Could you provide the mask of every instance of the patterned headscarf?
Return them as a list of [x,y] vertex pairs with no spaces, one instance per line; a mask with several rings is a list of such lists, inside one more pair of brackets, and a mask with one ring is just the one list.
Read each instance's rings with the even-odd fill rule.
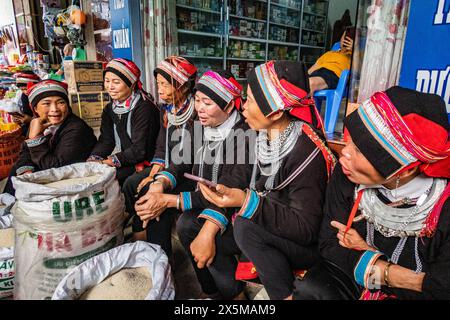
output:
[[170,56],[161,62],[154,71],[155,78],[159,73],[170,83],[174,85],[174,87],[178,88],[185,84],[190,79],[195,79],[197,71],[197,68],[185,58],[177,56]]
[[315,120],[317,128],[323,128],[322,121],[320,115],[315,107],[314,100],[307,97],[309,92],[309,82],[306,69],[303,63],[290,61],[269,61],[266,63],[258,66],[249,72],[247,76],[249,85],[257,103],[263,113],[266,117],[278,111],[288,111],[294,116],[308,123],[312,123]]
[[[354,112],[345,119],[345,124],[356,146],[380,174],[388,180],[397,174],[411,168],[418,166],[421,171],[425,176],[450,179],[450,148],[448,120],[445,103],[442,98],[436,95],[418,92],[414,90],[398,87],[393,87],[384,92],[377,92]],[[450,194],[449,184],[430,215],[424,233],[431,234],[436,226],[438,217],[444,203]]]
[[54,80],[44,80],[37,83],[28,83],[27,93],[30,104],[33,111],[35,114],[35,108],[39,101],[47,97],[54,96],[58,96],[62,98],[66,101],[67,105],[70,106],[68,95],[68,84]]
[[235,107],[239,110],[242,104],[242,86],[240,85],[229,71],[220,71],[216,72],[212,71],[207,71],[200,78],[195,86],[195,89],[202,92],[212,99],[212,100],[218,104],[221,109],[224,109],[231,101],[235,101]]
[[153,101],[151,95],[143,90],[142,82],[140,80],[141,72],[138,66],[133,62],[129,60],[121,58],[117,58],[110,61],[106,66],[104,73],[109,72],[113,73],[119,77],[125,82],[128,87],[132,87],[136,83],[136,90],[140,92],[143,98],[147,100]]

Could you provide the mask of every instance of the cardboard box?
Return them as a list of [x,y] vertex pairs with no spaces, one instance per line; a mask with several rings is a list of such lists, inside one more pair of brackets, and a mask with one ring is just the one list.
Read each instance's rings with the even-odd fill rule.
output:
[[94,92],[103,91],[103,63],[95,61],[64,61],[64,73],[65,79],[71,92]]
[[103,92],[75,92],[69,93],[69,97],[73,113],[81,118],[86,121],[87,124],[92,127],[96,127],[100,126],[101,122],[101,118],[104,107],[110,102],[110,98],[107,92]]

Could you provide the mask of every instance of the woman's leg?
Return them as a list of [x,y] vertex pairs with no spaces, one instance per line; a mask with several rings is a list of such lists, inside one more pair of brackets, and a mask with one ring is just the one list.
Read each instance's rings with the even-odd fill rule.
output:
[[361,296],[361,291],[353,279],[351,279],[336,265],[326,260],[322,260],[311,268],[308,271],[302,280],[296,278],[294,285],[295,287],[293,295],[293,300],[356,300]]
[[190,249],[190,245],[197,236],[202,226],[202,225],[197,218],[198,214],[192,211],[187,211],[182,214],[178,219],[176,226],[179,239],[191,260],[195,273],[204,293],[210,295],[217,294],[218,292],[215,282],[208,268],[198,269],[196,263],[193,259]]
[[224,299],[233,299],[239,296],[244,291],[244,282],[235,280],[235,273],[238,261],[236,255],[240,255],[240,251],[235,241],[233,233],[233,227],[230,223],[223,234],[218,234],[216,237],[216,254],[213,263],[208,267],[209,271],[213,277],[216,285]]
[[117,179],[120,186],[122,187],[126,179],[131,176],[135,173],[135,167],[133,166],[125,166],[127,167],[122,167],[117,169],[116,172],[116,179]]
[[234,237],[239,247],[248,259],[253,262],[259,275],[261,281],[271,299],[279,300],[287,298],[292,294],[294,278],[293,269],[306,269],[312,266],[317,260],[319,255],[318,248],[314,247],[303,247],[289,240],[273,235],[260,226],[247,219],[237,217],[234,223]]
[[151,168],[150,167],[143,169],[143,171],[135,173],[131,176],[126,179],[123,185],[122,190],[125,200],[126,209],[132,220],[132,230],[134,234],[133,238],[134,241],[139,240],[146,241],[146,233],[142,226],[142,222],[139,217],[138,217],[134,208],[137,198],[136,199],[137,188],[139,184],[143,179],[147,177],[150,172]]
[[159,217],[159,222],[155,219],[149,221],[146,228],[147,242],[155,244],[160,245],[167,255],[172,265],[172,261],[173,263],[172,250],[171,237],[173,224],[178,213],[178,210],[174,208],[169,208],[164,211]]

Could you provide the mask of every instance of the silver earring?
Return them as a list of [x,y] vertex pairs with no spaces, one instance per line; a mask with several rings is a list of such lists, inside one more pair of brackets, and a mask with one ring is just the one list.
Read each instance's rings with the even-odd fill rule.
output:
[[394,198],[397,198],[397,190],[399,186],[400,178],[398,175],[396,178],[396,182],[395,191]]

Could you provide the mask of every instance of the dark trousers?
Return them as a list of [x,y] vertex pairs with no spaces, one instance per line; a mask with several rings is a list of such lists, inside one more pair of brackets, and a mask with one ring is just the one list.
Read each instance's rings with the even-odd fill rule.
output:
[[127,166],[125,167],[117,168],[116,173],[116,179],[117,179],[119,184],[121,187],[123,186],[125,181],[136,172],[135,167],[136,166]]
[[[176,209],[171,208],[164,211],[159,217],[159,221],[154,219],[149,222],[146,227],[147,241],[154,244],[160,245],[170,259],[172,254],[171,235],[172,226],[177,213]],[[126,179],[123,185],[122,189],[125,199],[126,210],[130,214],[132,221],[132,232],[138,232],[143,231],[143,222],[137,214],[134,207],[138,198],[135,197],[137,188],[140,182],[149,175],[151,168],[147,167],[143,171],[134,173],[134,174]],[[144,194],[149,189],[147,185],[143,190]]]
[[15,190],[12,183],[12,176],[9,176],[6,184],[4,188],[4,189],[3,193],[7,193],[13,196],[15,196]]
[[135,232],[143,231],[142,225],[142,221],[140,219],[137,215],[134,207],[137,200],[136,196],[137,194],[137,188],[140,182],[148,176],[151,170],[151,167],[148,167],[140,172],[136,172],[132,175],[126,179],[122,187],[122,191],[124,195],[125,199],[125,203],[127,212],[129,213],[133,220],[132,231]]
[[[160,245],[167,255],[170,262],[172,253],[171,235],[172,231],[172,227],[179,211],[174,208],[169,208],[162,213],[159,217],[159,221],[153,220],[149,221],[146,228],[147,240],[150,243]],[[124,182],[122,189],[125,199],[126,210],[130,214],[132,221],[132,232],[138,232],[143,231],[143,222],[137,214],[134,207],[136,202],[138,199],[135,197],[137,188],[140,182],[149,175],[152,167],[147,167],[143,171],[135,173]],[[173,194],[177,194],[183,191],[193,190],[193,184],[190,182],[186,183],[183,183],[172,191]],[[148,186],[143,188],[143,195],[148,190]]]
[[244,288],[244,284],[240,281],[235,280],[235,273],[237,265],[237,260],[235,256],[240,253],[239,249],[234,240],[232,226],[230,223],[225,232],[216,236],[216,254],[213,263],[208,267],[199,270],[196,263],[193,259],[190,249],[190,245],[197,236],[204,223],[205,222],[197,218],[200,211],[191,210],[183,213],[178,219],[177,224],[177,229],[178,235],[183,246],[190,257],[196,274],[204,293],[209,294],[219,293],[225,299],[232,299],[242,292]]
[[355,281],[346,274],[336,265],[326,260],[322,260],[311,268],[308,271],[302,280],[296,278],[293,299],[298,300],[358,300],[362,292],[361,288],[357,285]]
[[269,232],[262,227],[247,219],[240,217],[236,217],[234,224],[234,237],[239,247],[243,253],[255,266],[261,281],[271,299],[279,300],[284,299],[292,294],[295,280],[293,270],[300,269],[308,269],[316,262],[319,256],[318,247],[315,245],[307,247],[301,246],[294,242],[275,235]]

